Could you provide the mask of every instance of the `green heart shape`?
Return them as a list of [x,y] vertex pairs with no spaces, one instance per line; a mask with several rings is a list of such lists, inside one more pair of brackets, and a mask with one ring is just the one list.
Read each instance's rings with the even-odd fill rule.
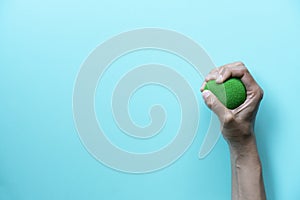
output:
[[245,87],[243,83],[240,79],[236,78],[231,78],[221,84],[217,84],[215,80],[209,80],[205,86],[204,90],[210,90],[228,109],[234,109],[238,107],[242,104],[243,104],[246,99],[247,96]]

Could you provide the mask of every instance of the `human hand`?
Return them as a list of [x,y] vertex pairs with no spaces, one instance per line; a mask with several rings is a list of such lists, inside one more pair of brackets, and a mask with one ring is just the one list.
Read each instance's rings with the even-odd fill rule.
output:
[[[263,91],[251,75],[248,70],[243,63],[239,62],[228,64],[215,69],[210,72],[206,77],[204,82],[201,87],[201,91],[205,102],[208,107],[215,113],[216,113],[221,123],[221,131],[225,139],[230,142],[243,140],[249,136],[253,135],[253,132],[256,114],[259,107],[260,102],[263,96]],[[219,101],[215,95],[208,90],[204,90],[205,84],[210,80],[216,80],[216,83],[220,84],[232,77],[240,78],[245,85],[247,97],[244,103],[238,107],[232,110],[228,109]]]

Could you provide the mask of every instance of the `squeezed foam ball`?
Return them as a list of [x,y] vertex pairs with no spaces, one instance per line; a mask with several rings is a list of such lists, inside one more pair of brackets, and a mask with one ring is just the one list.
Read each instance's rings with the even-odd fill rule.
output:
[[241,105],[246,99],[246,90],[244,85],[240,79],[236,78],[231,78],[221,84],[217,84],[215,80],[211,80],[207,82],[204,89],[206,90],[210,90],[228,109],[234,109]]

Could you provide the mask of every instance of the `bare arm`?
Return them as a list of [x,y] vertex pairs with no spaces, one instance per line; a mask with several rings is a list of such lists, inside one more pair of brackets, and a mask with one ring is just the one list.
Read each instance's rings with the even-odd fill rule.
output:
[[[218,116],[221,123],[221,130],[223,135],[229,146],[230,151],[232,175],[232,200],[265,200],[266,198],[263,181],[261,164],[257,150],[254,132],[254,126],[256,114],[261,100],[263,96],[263,92],[262,90],[255,81],[243,63],[237,62],[219,67],[208,74],[201,88],[204,100],[208,107],[214,111]],[[206,82],[210,80],[216,80],[217,83],[222,83],[231,77],[236,77],[241,79],[245,86],[247,91],[247,100],[240,106],[232,111],[228,109],[209,91],[204,89]]]

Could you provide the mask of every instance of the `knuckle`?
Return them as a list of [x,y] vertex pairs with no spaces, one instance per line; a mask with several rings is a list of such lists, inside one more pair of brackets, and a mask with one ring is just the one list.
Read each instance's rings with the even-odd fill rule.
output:
[[206,100],[206,103],[209,108],[212,108],[213,106],[213,100],[212,102],[211,98],[210,98]]
[[224,70],[225,68],[225,66],[222,66],[217,68],[218,70],[218,72],[220,72]]
[[206,82],[207,81],[215,78],[216,74],[218,74],[218,68],[216,68],[212,70],[208,73],[210,74],[206,74],[208,75],[205,77]]
[[240,67],[241,72],[244,73],[249,73],[249,72],[246,66],[243,62],[239,61],[237,63],[236,61],[236,66],[239,67]]
[[210,73],[210,74],[214,74],[214,73],[218,72],[219,68],[215,68],[211,70]]
[[259,99],[263,99],[264,95],[264,92],[262,88],[259,88],[259,90],[258,95]]
[[235,64],[238,66],[242,66],[245,67],[245,64],[241,61],[237,61]]
[[258,101],[262,100],[264,95],[264,92],[258,85],[257,88],[253,94],[254,95],[254,99],[256,99]]
[[243,74],[248,73],[249,73],[248,69],[244,66],[243,65],[241,69],[242,73],[245,73]]
[[235,121],[235,118],[233,113],[229,112],[228,112],[224,114],[224,120],[223,118],[224,125],[226,125],[230,124]]

